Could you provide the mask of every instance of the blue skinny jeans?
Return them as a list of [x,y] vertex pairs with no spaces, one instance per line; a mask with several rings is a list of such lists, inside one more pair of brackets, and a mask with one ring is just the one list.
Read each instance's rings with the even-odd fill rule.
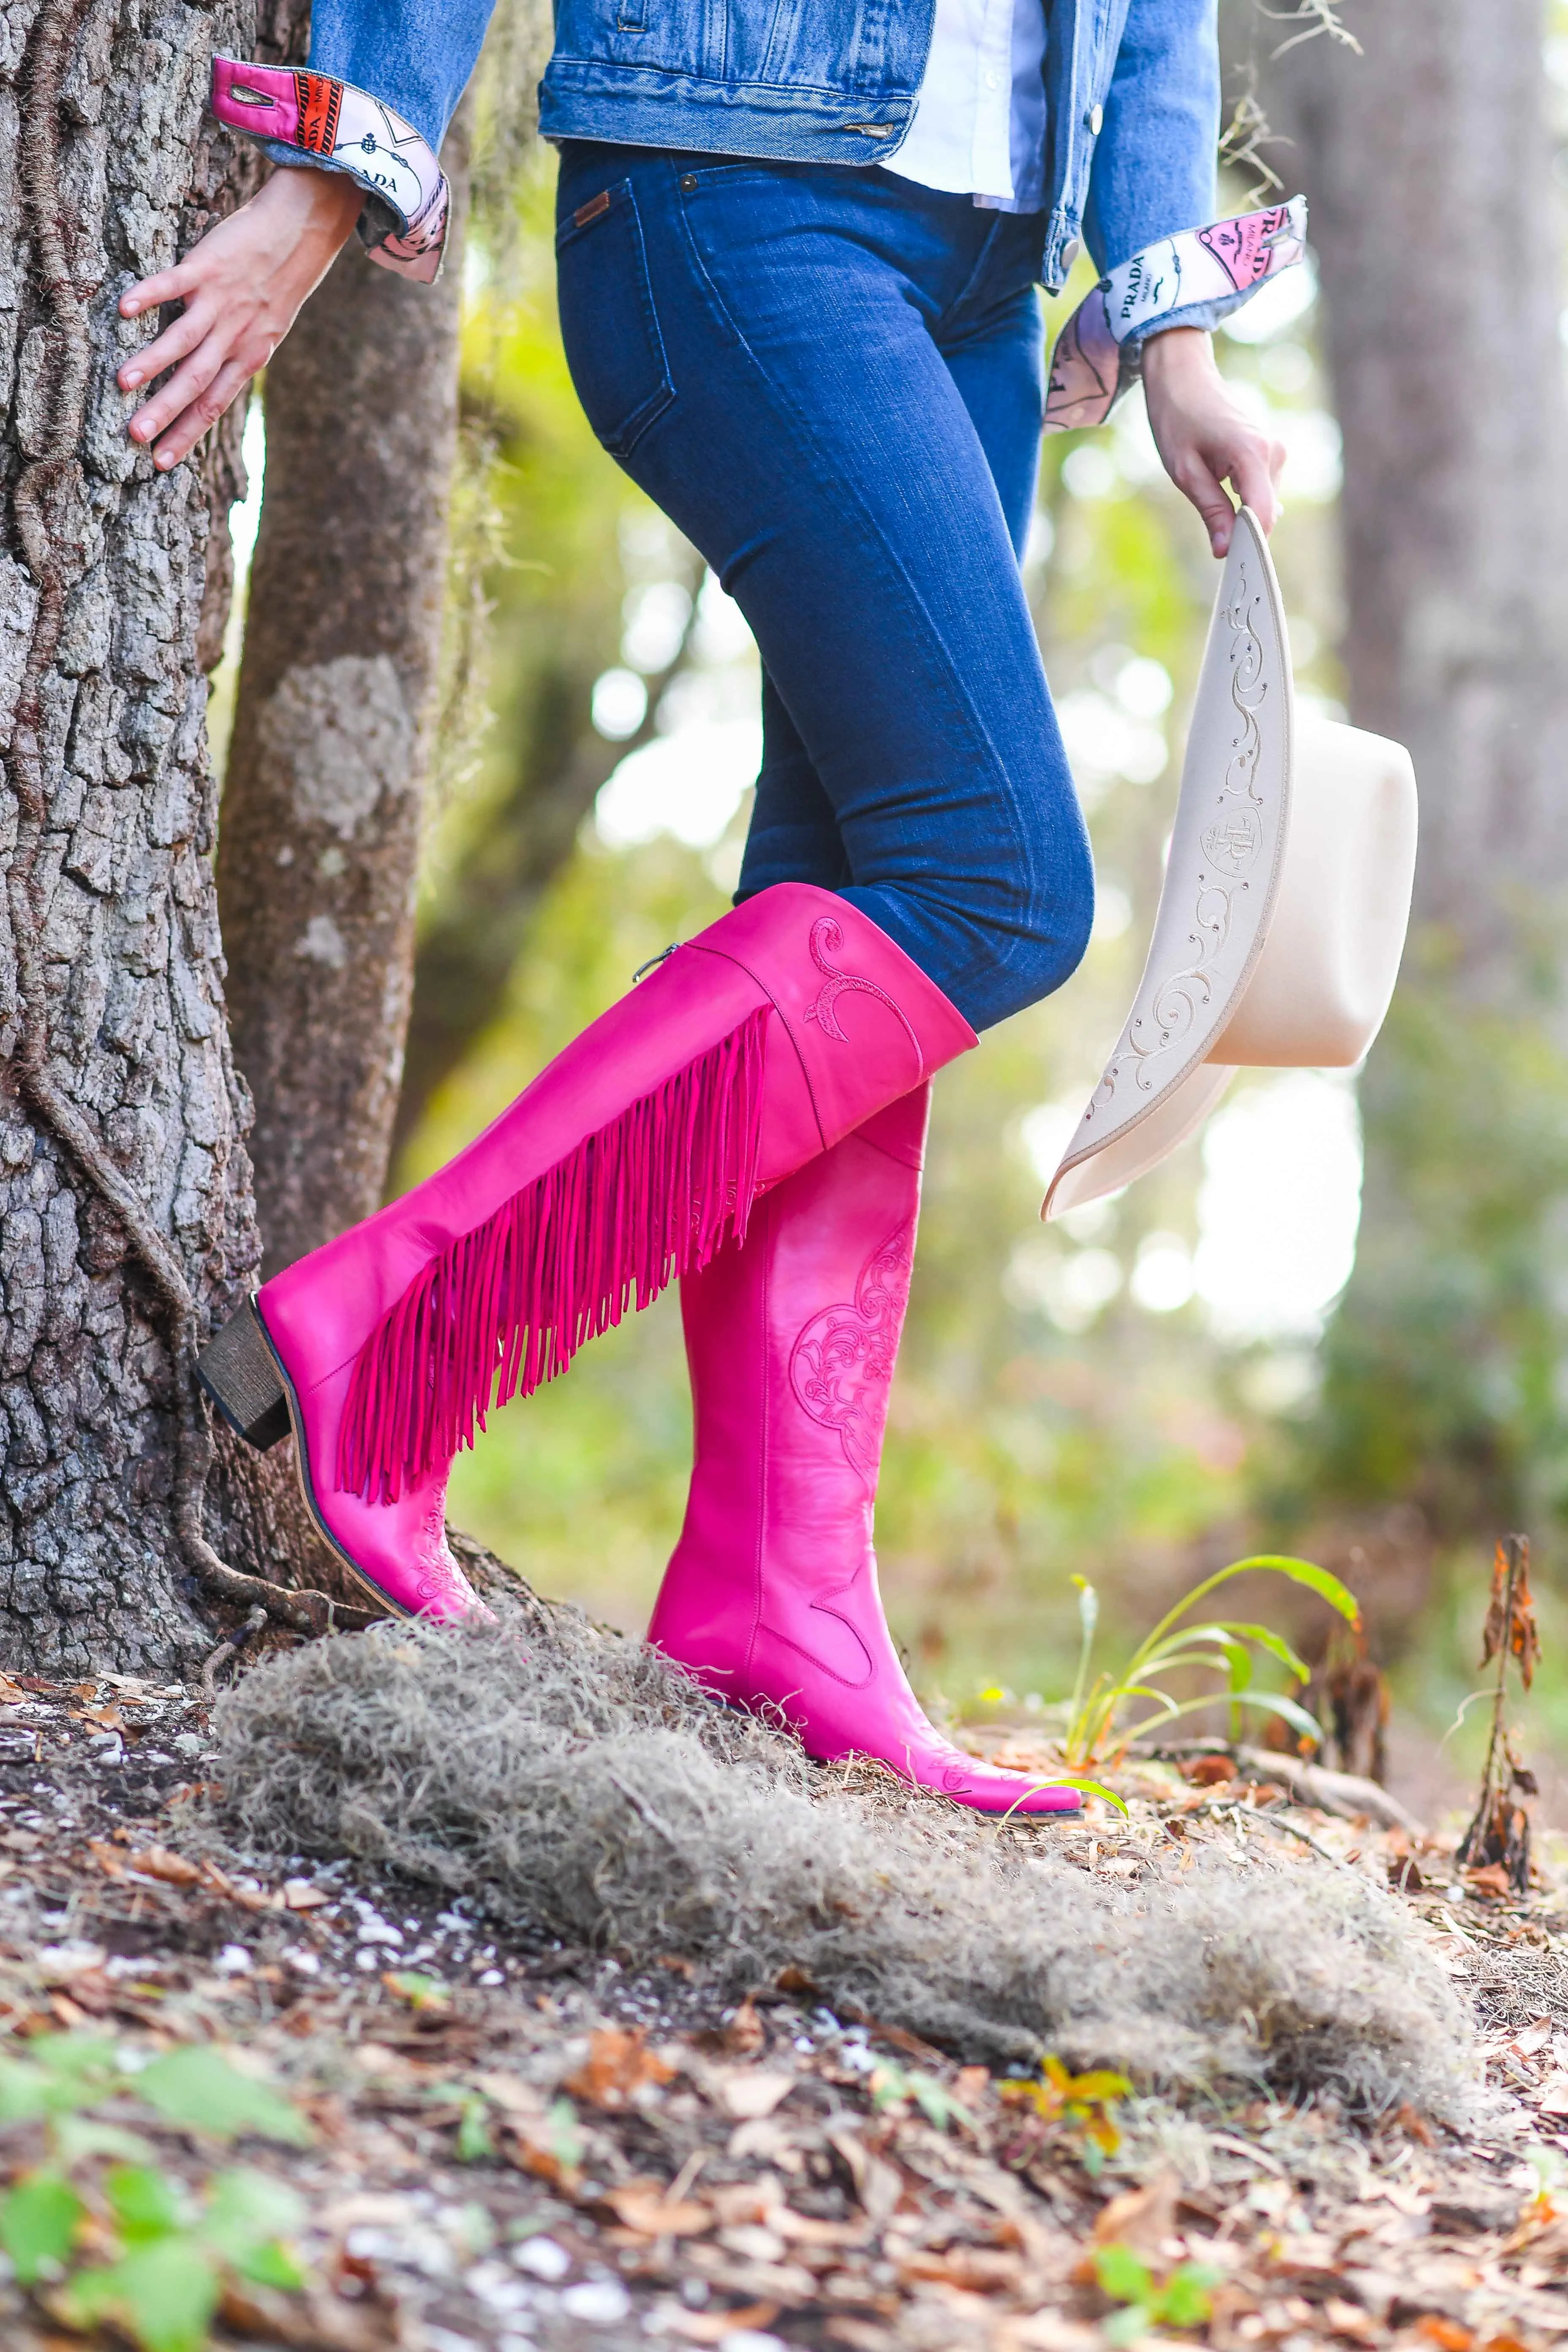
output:
[[563,145],[558,205],[558,290],[566,357],[585,414],[602,443],[701,553],[745,614],[763,660],[763,757],[738,898],[787,879],[817,884],[861,906],[979,1029],[1059,987],[1081,959],[1093,913],[1091,859],[1017,566],[1034,498],[1042,410],[1042,327],[1035,288],[1042,218],[999,214],[873,169],[744,160],[574,142]]

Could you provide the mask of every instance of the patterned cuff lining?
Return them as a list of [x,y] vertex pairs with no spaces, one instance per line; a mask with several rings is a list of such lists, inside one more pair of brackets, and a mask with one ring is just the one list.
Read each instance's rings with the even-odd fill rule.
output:
[[308,69],[256,65],[220,56],[213,60],[211,108],[224,124],[260,140],[293,148],[352,176],[390,211],[395,225],[388,229],[384,217],[371,219],[366,240],[373,261],[426,284],[439,274],[448,212],[448,186],[425,137],[383,102],[355,86]]
[[1182,313],[1203,307],[1215,319],[1240,306],[1268,278],[1300,260],[1305,253],[1307,205],[1299,195],[1288,204],[1194,228],[1148,247],[1100,280],[1066,321],[1053,351],[1044,423],[1047,432],[1092,426],[1102,423],[1137,373],[1137,355],[1146,336]]

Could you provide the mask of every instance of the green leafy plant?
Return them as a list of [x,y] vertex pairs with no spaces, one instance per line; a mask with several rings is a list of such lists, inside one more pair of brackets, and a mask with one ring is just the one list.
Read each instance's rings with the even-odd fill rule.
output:
[[1109,2070],[1093,2070],[1073,2075],[1053,2053],[1042,2060],[1038,2077],[1004,2079],[996,2087],[1007,2104],[1032,2106],[1047,2124],[1063,2128],[1079,2142],[1079,2155],[1091,2175],[1098,2172],[1104,2158],[1117,2151],[1121,2137],[1115,2110],[1133,2087],[1126,2075]]
[[917,2069],[904,2069],[889,2060],[877,2064],[868,2080],[874,2107],[880,2108],[914,2104],[936,2130],[946,2130],[953,2121],[972,2129],[975,2126],[971,2113],[937,2077]]
[[86,2329],[109,2322],[147,2352],[202,2352],[226,2279],[235,2275],[274,2289],[297,2289],[303,2281],[286,2242],[303,2223],[303,2203],[288,2186],[247,2168],[225,2170],[194,2192],[160,2168],[146,2136],[112,2116],[86,2112],[112,2103],[138,2104],[167,2126],[221,2142],[249,2135],[292,2146],[306,2146],[313,2136],[307,2121],[281,2094],[235,2067],[216,2049],[188,2045],[161,2054],[143,2067],[113,2042],[88,2035],[60,2034],[36,2038],[24,2056],[0,2058],[0,2122],[44,2125],[47,2159],[19,2176],[0,2200],[0,2243],[21,2285],[47,2292],[50,2308],[71,2326]]
[[1095,2277],[1103,2295],[1121,2306],[1104,2323],[1102,2332],[1110,2344],[1129,2347],[1157,2327],[1193,2329],[1206,2323],[1212,2313],[1211,2289],[1222,2282],[1223,2273],[1213,2266],[1189,2263],[1178,2264],[1163,2279],[1157,2279],[1145,2262],[1127,2245],[1113,2242],[1098,2249],[1093,2256]]
[[287,2186],[257,2172],[237,2169],[216,2175],[197,2204],[157,2168],[125,2167],[109,2170],[101,2186],[119,2253],[110,2263],[79,2269],[61,2291],[58,2308],[74,2326],[89,2326],[112,2319],[149,2352],[200,2352],[229,2273],[266,2286],[298,2289],[303,2279],[284,2242],[303,2224],[303,2201]]
[[[1240,1738],[1244,1708],[1276,1716],[1317,1745],[1323,1736],[1314,1718],[1290,1695],[1251,1688],[1259,1653],[1276,1661],[1302,1684],[1310,1669],[1282,1637],[1266,1625],[1234,1620],[1190,1622],[1194,1610],[1215,1589],[1239,1575],[1263,1572],[1276,1574],[1315,1592],[1352,1626],[1359,1624],[1359,1606],[1347,1587],[1331,1572],[1314,1564],[1282,1555],[1259,1555],[1235,1562],[1195,1585],[1152,1629],[1119,1675],[1100,1674],[1090,1679],[1100,1606],[1094,1587],[1079,1576],[1080,1650],[1063,1746],[1067,1763],[1076,1770],[1117,1759],[1133,1740],[1225,1698],[1228,1703],[1232,1738]],[[1180,1701],[1160,1686],[1160,1679],[1182,1669],[1197,1669],[1221,1677],[1221,1688]],[[1153,1702],[1152,1711],[1129,1723],[1124,1716],[1138,1699]]]
[[[140,2067],[113,2042],[83,2034],[45,2034],[29,2042],[26,2057],[0,2057],[0,2123],[44,2118],[58,2134],[64,2119],[115,2098],[130,2097],[152,2108],[166,2124],[225,2140],[249,2134],[296,2147],[309,2145],[313,2136],[309,2123],[292,2104],[267,2084],[241,2072],[216,2049],[201,2045],[180,2046]],[[66,2134],[71,2154],[132,2152],[121,2126],[96,2125],[89,2133]]]

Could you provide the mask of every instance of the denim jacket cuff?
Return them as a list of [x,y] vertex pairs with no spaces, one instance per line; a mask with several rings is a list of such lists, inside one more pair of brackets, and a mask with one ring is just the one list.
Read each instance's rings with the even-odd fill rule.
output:
[[1210,327],[1248,299],[1267,279],[1304,257],[1307,201],[1299,195],[1286,204],[1190,229],[1146,247],[1104,277],[1075,310],[1059,333],[1053,352],[1044,420],[1047,432],[1099,425],[1138,374],[1142,346],[1151,335],[1180,326]]
[[354,85],[307,68],[263,66],[218,56],[212,62],[211,111],[228,127],[254,138],[276,163],[342,172],[356,180],[368,195],[358,230],[373,261],[426,284],[439,274],[449,207],[448,184],[432,149],[421,133],[381,100]]

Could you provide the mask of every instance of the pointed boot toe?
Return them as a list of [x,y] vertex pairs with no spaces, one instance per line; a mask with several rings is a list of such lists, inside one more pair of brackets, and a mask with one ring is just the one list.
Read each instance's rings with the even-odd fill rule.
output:
[[323,1377],[309,1380],[305,1346],[288,1347],[286,1330],[275,1337],[258,1302],[246,1301],[197,1361],[198,1377],[224,1416],[248,1442],[264,1449],[292,1428],[300,1486],[314,1526],[324,1540],[368,1593],[400,1615],[448,1622],[475,1614],[489,1616],[447,1547],[445,1523],[446,1472],[432,1475],[389,1504],[374,1504],[320,1476],[320,1465],[336,1462],[339,1434],[353,1368],[352,1359]]

